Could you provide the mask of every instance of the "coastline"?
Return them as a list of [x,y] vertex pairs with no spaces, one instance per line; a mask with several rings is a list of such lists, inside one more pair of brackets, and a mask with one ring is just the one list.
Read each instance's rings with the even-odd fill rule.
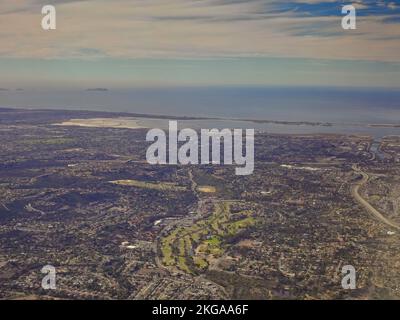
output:
[[[69,126],[126,129],[155,128],[166,128],[169,120],[173,120],[180,121],[183,126],[195,129],[206,128],[252,128],[262,132],[267,132],[273,134],[288,134],[313,135],[317,134],[362,135],[368,135],[373,137],[378,140],[387,135],[400,135],[400,124],[370,123],[341,123],[302,121],[288,121],[261,119],[248,119],[207,117],[170,116],[164,115],[122,112],[82,110],[54,109],[16,108],[12,108],[0,107],[0,114],[13,114],[19,123],[27,122],[27,120],[21,121],[22,115],[28,113],[30,120],[46,115],[46,121],[42,120],[36,124],[48,125]],[[0,119],[0,124],[6,124]]]

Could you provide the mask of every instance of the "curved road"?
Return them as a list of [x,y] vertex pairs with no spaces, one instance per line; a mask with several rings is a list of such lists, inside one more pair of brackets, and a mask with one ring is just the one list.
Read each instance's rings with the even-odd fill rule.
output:
[[353,170],[363,176],[362,180],[356,184],[352,186],[351,192],[353,197],[372,215],[380,221],[387,225],[400,231],[400,225],[386,218],[359,194],[359,190],[361,186],[365,185],[368,182],[369,178],[368,174],[362,171],[355,165],[352,166]]

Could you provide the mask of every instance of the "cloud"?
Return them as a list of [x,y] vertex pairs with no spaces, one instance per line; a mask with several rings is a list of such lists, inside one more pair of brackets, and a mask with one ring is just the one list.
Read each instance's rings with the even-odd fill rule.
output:
[[57,30],[48,32],[41,29],[41,6],[50,2],[42,0],[0,0],[1,27],[0,32],[0,57],[37,58],[57,59],[76,58],[95,59],[99,57],[128,58],[208,58],[231,57],[289,57],[391,61],[400,61],[400,27],[398,18],[400,14],[399,1],[352,1],[358,9],[358,30],[346,31],[341,28],[341,6],[348,2],[329,0],[299,0],[295,1],[253,0],[116,0],[63,0],[49,1],[57,7]]

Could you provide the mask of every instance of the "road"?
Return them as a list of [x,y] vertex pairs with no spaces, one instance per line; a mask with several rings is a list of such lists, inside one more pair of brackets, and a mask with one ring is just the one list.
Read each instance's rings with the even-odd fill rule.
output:
[[362,175],[362,180],[356,184],[352,186],[351,192],[356,201],[362,205],[370,214],[383,223],[395,229],[400,231],[400,225],[388,219],[376,209],[366,200],[359,194],[359,190],[361,186],[365,185],[368,182],[369,178],[368,174],[362,171],[355,165],[352,166],[353,170],[358,173]]

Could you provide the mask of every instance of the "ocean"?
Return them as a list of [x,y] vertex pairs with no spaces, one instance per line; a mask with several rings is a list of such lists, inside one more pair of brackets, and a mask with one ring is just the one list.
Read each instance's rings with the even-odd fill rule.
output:
[[[185,121],[185,127],[250,127],[275,133],[329,133],[368,134],[378,137],[391,134],[400,136],[400,128],[392,127],[372,127],[368,124],[381,124],[400,125],[400,90],[390,89],[350,88],[306,88],[278,87],[212,87],[158,88],[112,89],[105,91],[65,90],[9,90],[0,92],[0,107],[61,109],[88,110],[138,113],[156,115],[200,117],[216,117],[232,120],[228,121],[205,120]],[[248,122],[240,119],[298,122],[313,122],[330,123],[332,126],[320,126]],[[166,120],[143,119],[144,123],[151,126],[165,126]]]

